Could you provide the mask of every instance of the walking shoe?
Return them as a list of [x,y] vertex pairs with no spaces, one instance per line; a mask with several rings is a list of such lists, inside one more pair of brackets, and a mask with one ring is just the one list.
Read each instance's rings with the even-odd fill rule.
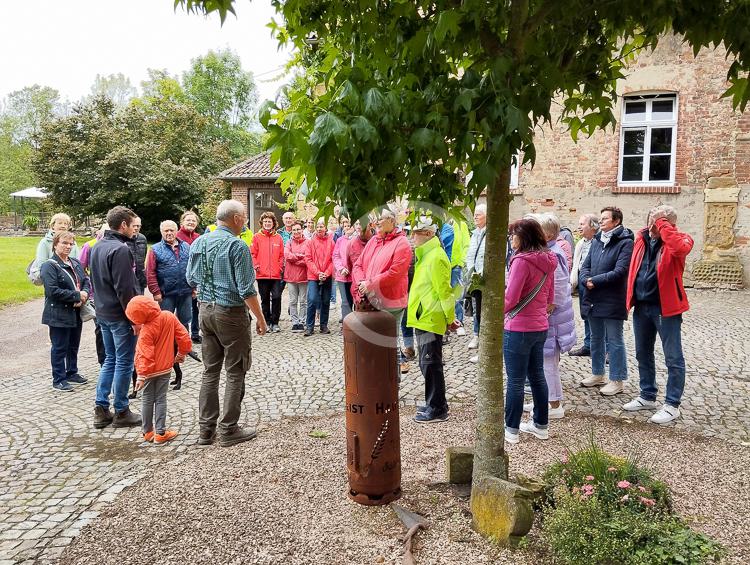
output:
[[66,381],[61,381],[61,382],[53,384],[53,388],[56,390],[60,391],[71,392],[74,390],[72,386]]
[[178,434],[175,430],[167,429],[164,434],[154,434],[154,444],[163,444],[175,438]]
[[306,328],[303,335],[304,337],[308,337],[313,335],[313,329],[311,328]]
[[107,408],[97,405],[96,404],[94,414],[94,422],[93,424],[96,429],[101,429],[109,425],[113,422],[113,415],[111,411]]
[[201,344],[202,342],[202,337],[199,335],[195,335],[197,336],[192,336],[191,339],[192,343],[197,344]]
[[639,396],[631,401],[623,405],[623,409],[627,411],[637,411],[647,409],[654,409],[657,407],[657,403],[653,401],[646,400]]
[[294,324],[291,331],[294,333],[298,333],[304,330],[302,324]]
[[321,334],[329,334],[331,333],[329,328],[327,327],[329,326],[321,326],[320,331]]
[[608,396],[613,396],[620,393],[624,392],[624,381],[610,381],[609,383],[602,387],[599,391],[601,395]]
[[410,371],[410,367],[409,363],[405,362],[401,362],[403,363],[400,363],[400,372],[403,374],[405,374],[409,372]]
[[[561,404],[556,408],[552,408],[551,405],[548,409],[548,419],[561,419],[565,416],[565,411],[563,405]],[[523,404],[523,412],[533,412],[534,403]]]
[[137,397],[137,392],[138,391],[134,390],[128,394],[128,399],[136,399]]
[[272,331],[275,333],[279,333],[281,330],[279,325],[278,324],[274,324],[273,323],[271,332]]
[[510,432],[510,431],[506,429],[505,432],[505,441],[510,444],[518,444],[520,440],[519,434],[517,433]]
[[415,349],[412,347],[404,347],[402,351],[404,358],[408,361],[413,360],[415,357]]
[[200,431],[198,440],[197,441],[198,445],[210,445],[214,443],[216,435],[215,430],[204,430]]
[[607,380],[605,376],[590,375],[592,376],[587,377],[580,382],[580,386],[586,387],[590,387],[599,386],[607,384]]
[[145,442],[150,442],[154,441],[154,438],[155,434],[153,430],[152,431],[146,432],[142,434],[142,437]]
[[569,356],[575,356],[588,357],[591,355],[590,348],[584,347],[580,347],[580,348],[572,350],[569,352]]
[[438,414],[433,414],[428,410],[417,412],[417,413],[413,418],[415,422],[424,424],[427,423],[438,423],[447,421],[449,418],[449,413],[448,411]]
[[652,416],[649,420],[649,422],[662,425],[669,423],[676,419],[680,417],[680,412],[679,408],[666,404],[664,404],[661,409]]
[[549,437],[549,433],[548,429],[539,428],[531,421],[529,421],[520,423],[520,432],[527,433],[533,435],[537,438],[543,440],[547,440]]
[[463,326],[459,326],[456,331],[457,336],[464,336],[466,335],[466,331],[464,327]]
[[478,363],[478,355],[474,355],[470,357],[469,360],[472,363]]
[[479,340],[478,336],[474,335],[470,341],[468,345],[469,350],[470,349],[474,349],[478,348],[479,342]]
[[237,427],[229,432],[220,434],[219,443],[222,447],[228,447],[254,439],[257,435],[256,430],[249,428],[243,428]]
[[141,426],[142,422],[141,416],[133,412],[127,407],[124,411],[115,413],[112,423],[113,428]]
[[80,384],[85,384],[89,381],[86,378],[78,374],[67,377],[67,383]]

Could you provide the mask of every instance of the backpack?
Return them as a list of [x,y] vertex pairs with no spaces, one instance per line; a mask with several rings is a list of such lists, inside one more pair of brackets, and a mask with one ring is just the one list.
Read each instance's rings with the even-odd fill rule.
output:
[[27,279],[32,283],[37,286],[43,286],[43,281],[41,277],[41,266],[44,262],[39,262],[36,258],[30,262],[26,269]]

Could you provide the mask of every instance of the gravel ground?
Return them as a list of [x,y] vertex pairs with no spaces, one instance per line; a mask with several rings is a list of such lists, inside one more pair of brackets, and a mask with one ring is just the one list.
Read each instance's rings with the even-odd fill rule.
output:
[[[403,527],[388,507],[363,507],[347,499],[343,415],[313,418],[289,420],[263,427],[255,441],[232,448],[196,448],[186,456],[155,469],[152,476],[126,491],[64,551],[60,563],[165,563],[350,564],[401,563]],[[674,489],[677,510],[699,530],[718,538],[731,549],[730,563],[750,563],[750,530],[746,513],[750,505],[750,449],[640,424],[629,424],[615,419],[572,416],[554,424],[548,443],[525,438],[510,450],[512,472],[536,475],[563,453],[566,445],[573,447],[594,429],[597,440],[613,453],[625,455],[638,448],[646,462]],[[431,523],[430,529],[416,536],[416,559],[419,564],[539,563],[540,555],[495,547],[471,530],[466,489],[445,485],[444,447],[472,444],[474,411],[456,404],[449,424],[421,426],[410,420],[413,410],[405,410],[401,424],[403,506],[425,516]],[[309,437],[312,430],[330,432],[327,438]]]

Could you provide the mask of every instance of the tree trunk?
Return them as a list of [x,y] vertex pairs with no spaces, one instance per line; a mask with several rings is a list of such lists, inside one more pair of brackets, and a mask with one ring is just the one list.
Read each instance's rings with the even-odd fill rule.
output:
[[503,351],[505,269],[507,233],[509,218],[510,191],[510,158],[493,185],[487,189],[487,220],[485,240],[484,271],[484,283],[482,301],[477,389],[476,441],[474,450],[473,479],[475,483],[487,475],[507,480],[508,472],[504,446],[504,404]]

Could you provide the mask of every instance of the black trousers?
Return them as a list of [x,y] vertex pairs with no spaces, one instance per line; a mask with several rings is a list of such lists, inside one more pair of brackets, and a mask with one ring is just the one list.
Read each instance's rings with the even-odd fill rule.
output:
[[257,279],[262,309],[267,325],[278,324],[281,312],[281,301],[282,287],[280,279]]
[[443,352],[442,335],[415,329],[415,338],[419,353],[419,366],[425,380],[425,402],[433,416],[441,415],[448,411],[448,406],[446,398],[443,359]]

